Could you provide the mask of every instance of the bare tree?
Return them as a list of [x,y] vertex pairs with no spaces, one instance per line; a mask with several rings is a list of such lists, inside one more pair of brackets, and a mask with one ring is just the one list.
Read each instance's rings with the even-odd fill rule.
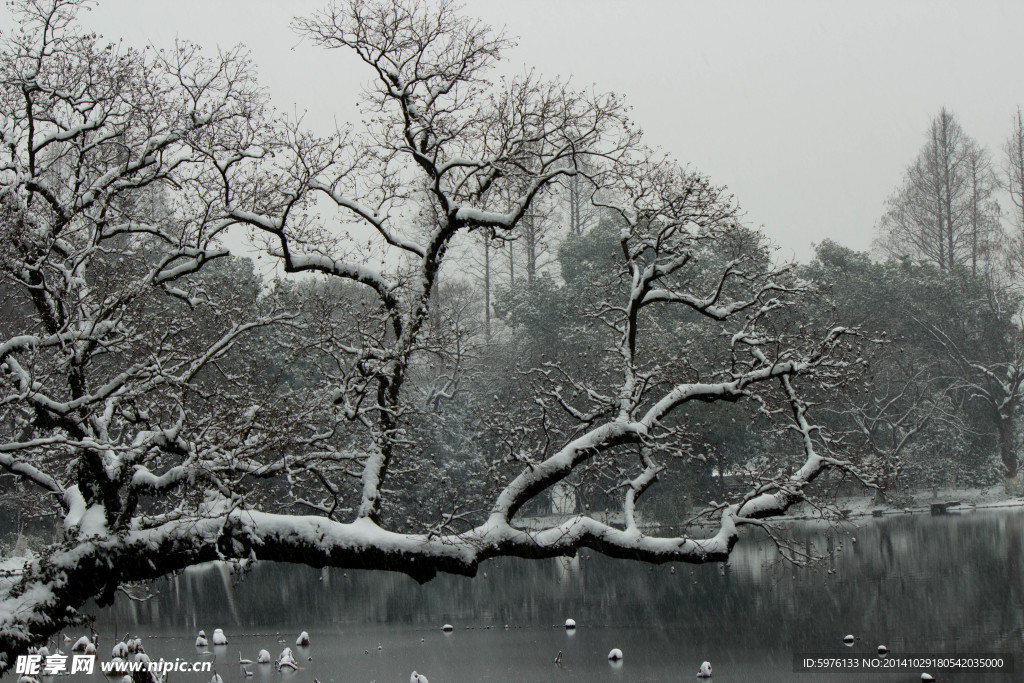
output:
[[565,196],[569,214],[568,227],[569,235],[581,236],[596,223],[598,212],[592,203],[594,188],[588,181],[585,174],[574,174],[565,181]]
[[985,344],[971,344],[973,340],[956,333],[957,324],[944,326],[928,323],[922,323],[945,353],[952,366],[948,376],[954,382],[953,388],[965,393],[968,398],[981,404],[995,428],[1000,458],[1007,489],[1012,492],[1020,491],[1018,444],[1018,418],[1024,391],[1024,340],[1016,323],[1008,333],[1004,333],[998,343],[996,354],[986,354]]
[[1010,218],[1011,229],[1007,252],[1008,270],[1015,279],[1020,280],[1024,274],[1024,113],[1018,108],[1011,133],[1004,146],[1005,156],[1005,178],[1006,186],[1013,208]]
[[958,266],[969,266],[975,274],[981,273],[994,258],[993,245],[998,245],[1001,230],[998,223],[998,208],[993,199],[997,182],[986,150],[965,133],[954,115],[944,108],[930,123],[925,145],[907,170],[903,184],[887,201],[885,213],[879,223],[878,246],[886,255],[898,258],[905,256],[933,264],[943,270],[952,270]]
[[[0,466],[48,495],[64,522],[65,538],[4,583],[0,595],[0,668],[68,623],[91,596],[109,600],[116,587],[209,560],[269,560],[400,571],[425,581],[439,571],[473,575],[482,561],[495,556],[554,557],[589,547],[614,557],[695,563],[727,559],[742,525],[759,527],[811,494],[811,483],[830,467],[860,474],[857,464],[831,449],[802,390],[833,391],[859,365],[852,330],[801,317],[814,290],[787,265],[774,263],[763,237],[740,226],[734,201],[720,188],[641,147],[620,99],[528,75],[497,86],[485,74],[509,42],[504,36],[459,15],[449,3],[347,1],[298,23],[299,30],[324,47],[354,52],[376,78],[366,96],[375,113],[365,129],[320,137],[263,110],[239,54],[226,53],[207,61],[189,46],[154,55],[120,53],[77,31],[72,2],[40,0],[22,9],[25,31],[13,34],[3,53],[5,227],[17,248],[4,264],[7,283],[23,292],[27,314],[0,346],[2,388]],[[525,417],[500,439],[519,447],[491,463],[469,438],[456,450],[470,476],[446,482],[422,435],[433,411],[459,395],[465,357],[458,299],[438,296],[439,279],[456,237],[486,232],[512,238],[543,192],[582,170],[604,206],[622,219],[616,273],[590,312],[607,330],[602,372],[579,376],[568,366],[542,367],[531,399],[503,411]],[[707,511],[716,528],[663,538],[639,532],[637,503],[687,438],[687,405],[749,403],[790,437],[790,447],[748,491]],[[326,283],[310,297],[285,285],[242,303],[204,284],[218,233],[239,224],[260,235],[285,272],[318,274]],[[588,465],[616,476],[623,523],[615,527],[584,514],[539,531],[516,522],[524,505]],[[678,355],[669,361],[651,350],[650,331],[666,310],[683,314]],[[153,185],[166,188],[174,209],[159,222],[133,210],[132,192]],[[689,325],[712,328],[717,348],[690,358],[684,338]],[[231,355],[250,330],[283,336]],[[260,381],[275,353],[295,376]],[[357,224],[371,240],[347,237]]]
[[879,470],[875,480],[876,485],[875,498],[881,500],[887,497],[896,499],[909,484],[902,475],[907,464],[907,456],[933,422],[952,423],[956,429],[963,429],[946,393],[936,389],[937,379],[929,377],[924,370],[904,368],[896,361],[886,365],[873,391],[845,396],[846,404],[837,411],[841,417],[850,423],[851,437],[860,439],[870,450]]

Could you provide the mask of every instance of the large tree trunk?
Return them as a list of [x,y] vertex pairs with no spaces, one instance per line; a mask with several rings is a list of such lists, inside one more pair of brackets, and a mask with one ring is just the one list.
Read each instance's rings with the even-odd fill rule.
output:
[[490,240],[489,236],[485,231],[484,236],[484,306],[485,328],[485,342],[490,345],[491,337],[491,277],[490,254]]
[[1015,443],[1015,430],[1012,416],[1010,417],[1001,417],[997,427],[997,435],[1001,461],[1004,469],[1005,484],[1008,492],[1018,493],[1020,489],[1019,471]]

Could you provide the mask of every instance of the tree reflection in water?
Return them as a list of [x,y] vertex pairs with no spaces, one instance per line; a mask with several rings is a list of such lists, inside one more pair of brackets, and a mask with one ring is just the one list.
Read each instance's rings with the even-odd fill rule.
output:
[[[778,672],[780,681],[792,676],[793,652],[841,651],[843,635],[855,632],[870,649],[883,641],[896,652],[973,653],[1021,653],[1024,630],[1021,577],[1022,514],[1014,512],[980,512],[944,517],[908,516],[862,521],[863,526],[835,529],[805,527],[795,530],[801,541],[824,551],[831,535],[833,554],[819,567],[808,569],[778,564],[771,546],[751,538],[740,543],[726,572],[721,566],[655,566],[612,560],[586,552],[575,558],[552,561],[499,560],[485,564],[476,578],[442,576],[423,586],[400,574],[260,565],[226,583],[221,568],[210,565],[155,583],[156,597],[144,603],[119,598],[111,608],[97,610],[97,630],[189,637],[199,628],[217,626],[242,634],[281,632],[291,642],[300,630],[344,633],[346,641],[363,632],[387,639],[390,631],[417,644],[445,623],[456,624],[455,637],[467,638],[469,626],[477,643],[500,642],[507,630],[533,633],[524,643],[536,642],[552,652],[530,646],[521,656],[551,661],[559,649],[566,649],[566,663],[573,657],[562,627],[567,616],[577,620],[584,643],[595,633],[678,657],[682,647],[700,660],[709,658],[722,676],[730,665]],[[639,661],[622,645],[632,677],[643,666],[671,666],[671,662]]]

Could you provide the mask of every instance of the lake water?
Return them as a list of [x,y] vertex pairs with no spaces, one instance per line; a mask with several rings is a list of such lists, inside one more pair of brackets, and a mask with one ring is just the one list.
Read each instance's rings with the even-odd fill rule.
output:
[[[113,607],[96,611],[101,655],[109,653],[114,634],[139,634],[150,657],[197,659],[196,631],[223,628],[231,642],[211,649],[215,667],[226,682],[289,683],[368,681],[405,683],[414,668],[435,683],[450,681],[693,681],[702,661],[711,660],[715,681],[917,681],[921,672],[834,674],[794,672],[794,653],[856,653],[871,657],[880,643],[895,653],[1012,654],[1019,674],[936,674],[940,680],[1024,680],[1024,582],[1022,548],[1024,513],[1003,511],[937,517],[905,516],[869,520],[841,529],[802,526],[793,531],[800,542],[826,549],[830,537],[835,551],[823,565],[812,570],[778,564],[772,546],[751,535],[740,542],[728,566],[649,565],[606,559],[588,551],[573,561],[492,561],[473,579],[442,576],[422,586],[404,576],[390,573],[325,570],[266,564],[234,578],[220,565],[198,568],[153,584],[154,597],[142,603],[120,597]],[[264,647],[275,659],[285,646],[293,647],[302,669],[279,674],[272,665],[251,665],[248,680],[237,663],[239,655],[251,659]],[[210,675],[171,673],[170,681],[209,681]],[[302,629],[312,636],[310,648],[296,648],[293,643]],[[615,666],[605,659],[610,648],[621,648],[624,660]],[[846,633],[860,638],[851,649],[842,644]],[[567,617],[579,624],[574,633],[562,628]],[[445,622],[455,626],[451,634],[440,631]]]

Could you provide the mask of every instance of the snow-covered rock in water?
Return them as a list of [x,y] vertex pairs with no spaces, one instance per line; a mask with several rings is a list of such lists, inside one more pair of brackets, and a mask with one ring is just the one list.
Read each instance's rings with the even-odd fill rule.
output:
[[110,672],[114,674],[123,674],[127,673],[127,667],[128,669],[126,658],[120,657],[113,657],[110,661]]
[[409,679],[410,683],[429,683],[427,677],[423,675],[418,673],[414,670],[411,674]]
[[622,651],[618,648],[614,648],[607,654],[607,659],[611,661],[619,661],[623,659],[623,655]]
[[575,629],[576,627],[576,623],[574,619],[570,618],[565,620],[565,628],[568,629]]
[[137,663],[141,663],[148,666],[151,662],[150,658],[146,653],[142,652],[137,652],[134,657],[134,661]]
[[204,648],[208,646],[208,641],[204,633],[200,632],[196,639],[195,644],[195,648]]
[[442,627],[442,631],[449,632],[453,631],[453,626],[450,624],[444,624]]
[[129,653],[128,646],[125,642],[122,641],[115,644],[112,649],[111,654],[112,658],[127,659]]
[[303,647],[308,647],[310,643],[310,639],[308,634],[306,631],[302,631],[299,635],[296,641],[296,646]]
[[212,637],[212,641],[213,645],[218,646],[227,645],[228,641],[222,629],[218,629],[220,628],[214,630]]
[[299,667],[290,648],[285,648],[280,655],[276,662],[276,666],[278,670],[288,667],[296,671]]
[[85,636],[82,636],[76,641],[72,647],[72,652],[84,653],[89,645],[93,645],[89,638]]
[[132,676],[128,674],[126,674],[121,678],[121,683],[134,683]]
[[704,661],[701,665],[697,677],[702,678],[708,678],[712,677],[712,669],[711,665],[709,661]]
[[48,647],[44,645],[39,647],[35,654],[39,654],[44,660],[51,655],[50,654]]
[[134,650],[136,652],[144,652],[143,644],[141,638],[137,638],[133,640]]
[[271,657],[269,652],[265,649],[261,649],[258,653],[257,658],[257,663],[264,664],[271,662]]
[[26,675],[22,675],[17,679],[17,683],[40,683],[38,679],[34,677]]

